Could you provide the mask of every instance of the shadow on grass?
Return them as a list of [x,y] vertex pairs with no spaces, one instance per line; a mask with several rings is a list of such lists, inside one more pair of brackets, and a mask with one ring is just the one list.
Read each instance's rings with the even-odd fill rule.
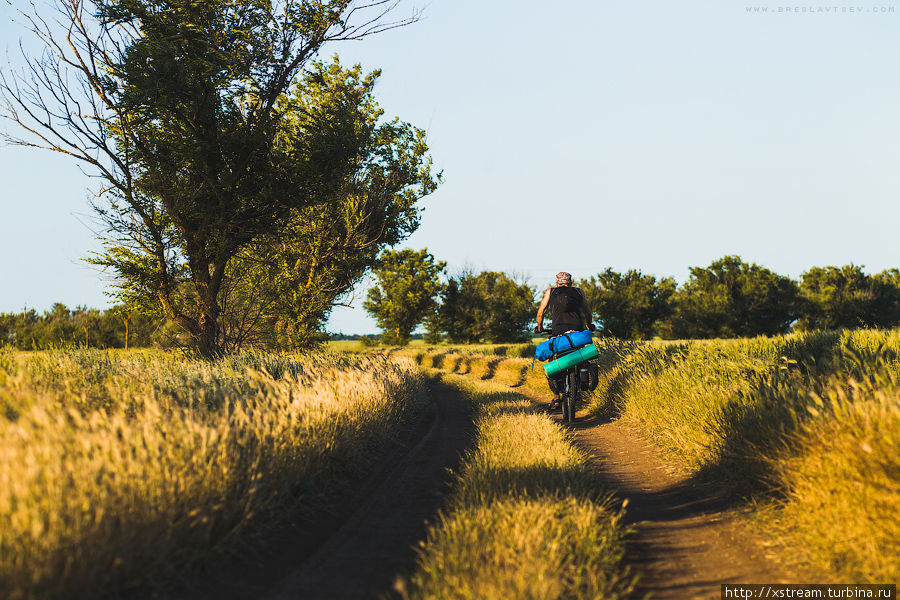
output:
[[560,465],[562,466],[538,465],[523,467],[505,467],[489,468],[479,467],[478,472],[470,472],[457,492],[465,504],[484,504],[511,497],[519,499],[537,499],[548,498],[561,499],[569,497],[597,502],[602,502],[612,496],[587,465],[581,464]]
[[442,369],[444,364],[447,353],[443,351],[443,353],[429,355],[431,362],[431,367],[437,369]]
[[[687,483],[715,490],[718,507],[733,507],[756,501],[782,498],[787,491],[777,471],[778,460],[800,452],[798,431],[818,413],[810,411],[813,392],[819,392],[839,372],[842,379],[856,378],[881,367],[884,359],[878,351],[866,353],[850,351],[840,348],[840,337],[830,332],[815,332],[792,340],[780,350],[782,354],[769,371],[749,375],[749,390],[724,399],[713,427],[713,439],[717,440],[706,462],[696,467],[695,476]],[[608,420],[617,419],[626,408],[629,387],[666,369],[678,368],[678,363],[686,357],[685,346],[653,348],[655,355],[648,353],[639,359],[640,374],[636,377],[616,363],[613,367],[617,371],[606,388],[606,411],[594,411],[595,416]]]
[[516,382],[511,385],[512,388],[517,388],[523,386],[527,382],[529,366],[525,365],[520,368]]
[[486,366],[486,370],[485,374],[480,378],[483,380],[488,380],[493,379],[496,374],[497,366],[505,359],[501,358],[495,358],[487,361]]

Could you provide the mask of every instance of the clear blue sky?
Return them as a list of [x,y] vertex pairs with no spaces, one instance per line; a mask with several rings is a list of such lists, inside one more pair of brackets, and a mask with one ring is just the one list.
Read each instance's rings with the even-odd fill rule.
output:
[[[559,269],[581,278],[609,267],[687,279],[688,269],[732,253],[795,278],[812,265],[863,264],[870,273],[900,265],[896,230],[900,214],[900,2],[854,2],[854,12],[842,12],[843,3],[800,4],[807,12],[785,12],[782,3],[702,1],[583,1],[556,6],[536,1],[432,0],[419,23],[369,39],[330,47],[344,61],[384,70],[376,93],[385,112],[427,129],[435,163],[447,181],[426,201],[422,225],[404,246],[428,248],[454,270],[464,266],[521,272],[542,288]],[[0,312],[53,303],[105,305],[103,277],[79,261],[95,248],[87,203],[91,180],[69,161],[41,152],[5,147],[0,156]],[[332,331],[372,332],[377,329],[360,308],[336,310],[329,325]],[[0,38],[13,56],[20,33],[8,23],[9,7],[0,7]]]

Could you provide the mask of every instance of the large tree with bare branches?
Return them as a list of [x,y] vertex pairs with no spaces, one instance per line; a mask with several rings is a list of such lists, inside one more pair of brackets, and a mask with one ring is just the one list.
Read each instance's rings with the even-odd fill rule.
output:
[[[4,71],[1,88],[5,102],[5,116],[24,128],[26,134],[6,137],[10,142],[63,152],[90,166],[103,182],[94,205],[105,226],[106,251],[95,262],[113,268],[122,298],[155,303],[159,310],[186,330],[202,355],[213,356],[221,350],[220,297],[232,258],[264,237],[273,235],[305,209],[339,198],[367,158],[329,122],[327,112],[310,116],[301,132],[294,124],[303,104],[288,100],[308,62],[330,41],[356,39],[416,20],[416,15],[395,22],[388,19],[394,0],[361,3],[350,0],[57,0],[58,16],[22,13],[26,26],[45,44],[41,57],[25,57],[25,69]],[[426,192],[431,171],[422,174]]]

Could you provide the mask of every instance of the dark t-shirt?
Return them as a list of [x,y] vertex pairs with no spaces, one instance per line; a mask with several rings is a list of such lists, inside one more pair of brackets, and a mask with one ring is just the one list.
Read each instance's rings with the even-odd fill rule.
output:
[[580,289],[567,286],[559,286],[551,289],[549,304],[552,322],[552,336],[560,335],[571,330],[580,331],[584,329],[584,319],[582,315],[582,307],[584,300],[584,294]]

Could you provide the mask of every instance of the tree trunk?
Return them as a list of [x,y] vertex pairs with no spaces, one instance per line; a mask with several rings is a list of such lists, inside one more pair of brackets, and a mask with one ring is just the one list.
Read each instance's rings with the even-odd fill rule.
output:
[[221,309],[218,303],[218,296],[224,274],[224,262],[217,263],[210,272],[210,260],[189,260],[194,285],[198,295],[200,315],[196,319],[196,329],[192,333],[199,354],[204,358],[211,359],[221,357],[223,352],[218,339],[219,328],[218,319],[221,313]]
[[194,337],[199,354],[205,358],[216,358],[222,355],[222,350],[218,343],[218,311],[214,308],[211,310],[207,309],[198,319],[198,329]]

